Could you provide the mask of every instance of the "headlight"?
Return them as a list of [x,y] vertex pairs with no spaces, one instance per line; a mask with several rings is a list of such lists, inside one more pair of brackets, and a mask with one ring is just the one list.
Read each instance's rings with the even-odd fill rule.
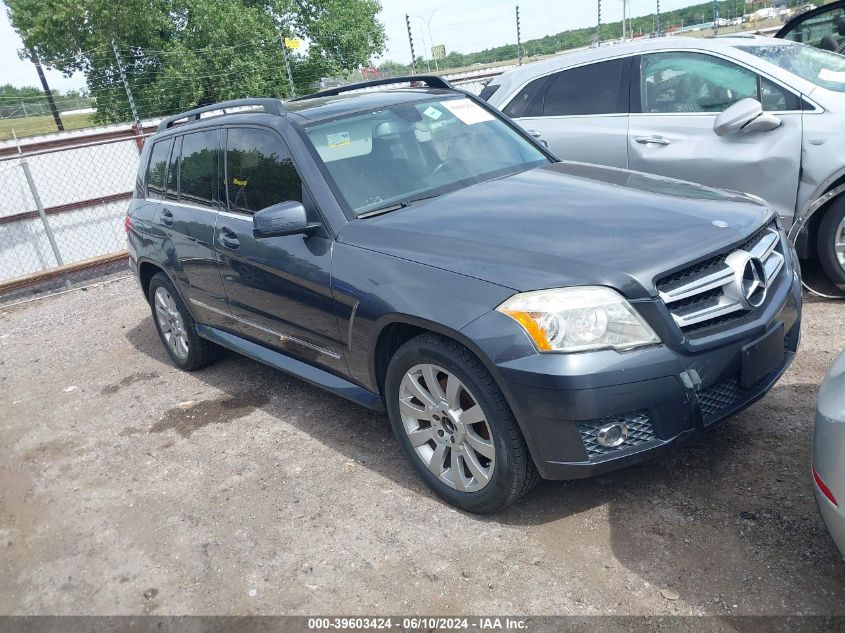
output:
[[621,350],[658,343],[660,339],[649,326],[620,294],[609,288],[594,286],[587,286],[535,291],[514,295],[498,307],[497,311],[509,316],[518,322],[533,341],[540,352],[572,352],[607,348]]

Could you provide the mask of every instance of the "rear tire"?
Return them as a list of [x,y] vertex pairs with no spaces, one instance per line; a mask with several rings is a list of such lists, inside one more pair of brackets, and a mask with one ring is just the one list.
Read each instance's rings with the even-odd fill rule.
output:
[[157,273],[151,279],[148,291],[148,301],[150,305],[155,326],[163,345],[176,366],[186,371],[193,371],[212,363],[218,357],[219,347],[199,336],[196,329],[196,323],[169,278],[163,273]]
[[826,211],[819,224],[817,248],[820,265],[830,280],[841,288],[845,288],[845,193],[834,200]]
[[496,382],[477,357],[456,341],[434,334],[423,334],[406,343],[395,353],[388,366],[385,383],[385,399],[392,427],[404,453],[420,476],[438,496],[452,505],[472,513],[487,514],[502,510],[528,491],[537,483],[539,476],[513,414]]

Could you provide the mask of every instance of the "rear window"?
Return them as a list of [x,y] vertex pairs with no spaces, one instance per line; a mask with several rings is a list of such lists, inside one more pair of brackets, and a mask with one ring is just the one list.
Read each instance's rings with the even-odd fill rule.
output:
[[500,85],[486,85],[482,90],[479,95],[480,98],[484,100],[489,100],[490,97],[499,89]]
[[218,143],[219,134],[217,130],[186,134],[183,138],[180,165],[180,199],[188,203],[202,206],[213,207],[214,201],[214,191],[216,187]]
[[172,143],[172,139],[166,139],[153,144],[150,154],[150,159],[145,179],[146,183],[146,197],[157,199],[162,197],[164,193],[166,173],[169,156]]
[[624,112],[628,109],[620,106],[620,85],[623,63],[622,58],[579,67],[553,75],[551,83],[542,101],[542,116],[598,115]]
[[628,112],[627,101],[621,93],[621,78],[625,59],[614,59],[569,69],[536,79],[525,86],[502,111],[513,118],[522,117],[596,115]]

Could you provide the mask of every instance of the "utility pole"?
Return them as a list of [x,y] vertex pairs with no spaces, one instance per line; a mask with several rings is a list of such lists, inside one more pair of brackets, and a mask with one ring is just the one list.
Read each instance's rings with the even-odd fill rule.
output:
[[626,31],[627,9],[627,0],[622,0],[623,8],[622,31],[622,39],[624,43],[626,40]]
[[601,39],[601,0],[598,0],[598,17],[596,35],[596,45],[600,47]]
[[122,81],[126,92],[136,131],[136,142],[139,152],[143,149],[143,140],[141,139],[142,131],[140,120],[132,93],[117,49],[113,38],[111,43]]
[[39,59],[35,52],[31,50],[31,59],[35,66],[51,112],[58,131],[64,131],[63,123],[62,122],[45,75]]
[[405,16],[409,42],[412,59],[412,72],[416,75],[416,61],[410,23],[410,19],[408,13]]
[[660,14],[660,0],[656,0],[656,32],[658,35],[661,33]]
[[294,82],[292,76],[288,54],[287,45],[285,40],[285,36],[280,34],[280,36],[283,54],[283,58],[286,70],[287,77],[290,94],[290,97],[294,98],[297,96]]
[[713,0],[713,13],[714,31],[714,35],[718,35],[719,7],[718,0]]
[[520,6],[516,5],[516,27],[517,35],[518,57],[518,65],[522,65],[522,54],[521,37],[520,24],[519,7]]

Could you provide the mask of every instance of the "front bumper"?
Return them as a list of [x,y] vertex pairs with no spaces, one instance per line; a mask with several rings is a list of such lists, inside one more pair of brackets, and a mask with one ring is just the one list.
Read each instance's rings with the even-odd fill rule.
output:
[[[514,412],[541,476],[547,479],[575,479],[596,475],[653,457],[692,434],[709,429],[758,400],[777,382],[794,358],[800,335],[801,290],[797,274],[791,274],[756,317],[736,328],[688,341],[678,331],[673,339],[670,323],[658,333],[665,344],[626,352],[606,351],[577,354],[527,354],[520,343],[508,338],[485,336],[485,332],[500,331],[503,324],[489,322],[506,316],[491,312],[463,330],[494,363],[493,371]],[[754,385],[741,385],[742,348],[782,324],[784,334],[783,355]],[[600,426],[619,419],[629,428],[628,440],[615,450],[601,446],[594,439]],[[653,323],[660,313],[669,318],[662,304],[656,301],[636,304],[641,313],[653,312],[649,321]]]

